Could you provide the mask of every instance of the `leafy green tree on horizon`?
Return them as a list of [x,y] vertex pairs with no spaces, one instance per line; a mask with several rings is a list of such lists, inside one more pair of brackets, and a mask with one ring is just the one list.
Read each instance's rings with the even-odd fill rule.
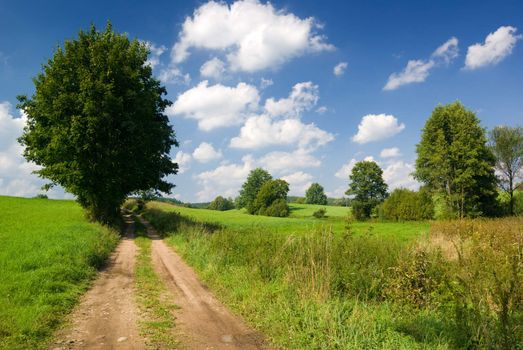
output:
[[172,102],[163,98],[167,90],[153,77],[151,68],[146,62],[149,51],[145,44],[113,31],[109,22],[104,31],[99,31],[92,25],[89,31],[80,31],[76,39],[66,41],[43,66],[43,71],[34,78],[35,92],[32,97],[18,96],[19,107],[27,114],[27,124],[19,141],[25,147],[24,158],[42,167],[36,173],[50,181],[46,188],[59,185],[76,196],[77,200],[88,212],[92,219],[105,223],[111,223],[118,219],[120,206],[128,195],[148,190],[169,193],[174,185],[165,180],[166,176],[177,173],[178,166],[170,158],[169,153],[172,146],[178,146],[175,134],[164,111]]
[[500,172],[499,181],[502,189],[508,193],[509,197],[509,214],[514,216],[514,201],[515,179],[520,176],[523,165],[523,127],[518,127],[496,126],[490,133],[490,146],[496,158],[496,169]]
[[450,215],[459,217],[487,215],[488,216],[497,214],[496,190],[496,180],[493,169],[495,162],[494,155],[487,145],[486,132],[480,125],[480,121],[473,112],[467,109],[458,101],[447,105],[440,105],[436,107],[427,121],[423,129],[420,143],[416,146],[417,154],[415,178],[426,185],[431,192],[442,194]]
[[383,171],[375,161],[360,161],[355,164],[349,177],[350,181],[349,188],[346,192],[347,195],[355,197],[351,200],[353,215],[359,220],[366,219],[370,217],[373,209],[387,197],[387,186],[382,177]]
[[238,207],[246,207],[248,212],[251,214],[255,214],[255,210],[253,206],[257,195],[264,183],[272,179],[272,175],[265,170],[261,168],[256,168],[250,172],[245,182],[242,186],[238,200]]
[[281,179],[277,179],[273,180],[269,180],[264,183],[260,189],[252,206],[252,213],[254,214],[270,216],[283,217],[288,216],[290,211],[286,200],[289,189],[289,184],[285,181]]
[[309,204],[313,204],[326,205],[327,203],[327,197],[325,193],[324,194],[324,189],[321,185],[317,183],[314,183],[306,190],[305,203]]
[[225,211],[230,210],[235,208],[233,200],[229,198],[225,198],[222,196],[217,196],[209,205],[208,209],[212,210]]

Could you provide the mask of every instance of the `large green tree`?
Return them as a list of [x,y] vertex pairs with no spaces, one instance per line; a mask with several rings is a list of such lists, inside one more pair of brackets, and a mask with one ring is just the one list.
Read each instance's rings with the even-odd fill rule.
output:
[[360,161],[355,164],[349,177],[350,181],[349,188],[346,192],[346,194],[353,197],[351,202],[353,214],[357,219],[364,219],[369,218],[374,208],[386,198],[387,194],[387,185],[382,178],[383,172],[377,163],[373,161]]
[[422,133],[421,140],[417,147],[417,155],[415,177],[422,182],[434,193],[439,193],[443,195],[449,212],[458,217],[485,215],[494,215],[497,211],[496,198],[496,180],[493,167],[495,163],[494,155],[488,147],[485,131],[480,125],[480,121],[473,112],[467,109],[459,102],[437,106],[426,123]]
[[261,187],[252,206],[252,213],[262,215],[283,217],[289,215],[289,209],[286,200],[289,189],[289,185],[286,181],[279,179],[274,180],[267,180]]
[[327,203],[327,197],[325,193],[324,194],[324,189],[321,185],[317,183],[313,183],[306,191],[305,202],[308,204],[315,204],[326,205]]
[[173,185],[164,180],[167,175],[176,173],[178,167],[169,157],[170,148],[177,143],[173,130],[163,110],[172,103],[163,97],[167,91],[152,75],[151,67],[146,63],[149,48],[137,40],[129,40],[126,35],[114,32],[109,23],[104,31],[99,31],[93,26],[87,31],[80,31],[76,39],[66,41],[43,66],[43,71],[34,78],[35,92],[32,97],[19,96],[19,106],[27,115],[27,124],[19,141],[25,147],[24,157],[42,167],[37,172],[41,177],[51,180],[47,187],[59,184],[67,191],[75,195],[82,206],[87,209],[93,219],[107,223],[113,222],[119,216],[119,208],[128,194],[150,189],[168,193]]
[[253,205],[257,195],[260,189],[265,182],[272,180],[272,176],[265,170],[261,168],[256,168],[250,172],[245,183],[241,187],[238,203],[240,207],[246,207],[248,212],[251,214],[255,214],[255,209]]
[[496,168],[499,173],[498,177],[502,188],[509,194],[509,214],[514,216],[514,197],[515,179],[521,174],[521,170],[523,166],[523,128],[519,127],[497,126],[490,133],[490,146],[496,158]]

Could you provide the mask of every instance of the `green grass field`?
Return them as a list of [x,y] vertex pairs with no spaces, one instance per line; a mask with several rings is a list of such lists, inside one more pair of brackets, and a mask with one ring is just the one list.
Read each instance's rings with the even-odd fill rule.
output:
[[45,346],[49,337],[88,286],[91,279],[117,243],[118,237],[114,232],[97,224],[89,223],[84,217],[84,212],[75,202],[64,200],[26,199],[0,196],[0,349],[37,349]]
[[[342,233],[346,231],[348,211],[347,207],[313,205],[290,203],[291,217],[283,218],[260,216],[255,216],[247,214],[244,209],[239,210],[219,211],[188,208],[160,202],[153,202],[148,204],[149,208],[158,209],[168,212],[176,212],[199,221],[217,223],[236,230],[267,230],[273,232],[289,234],[304,232],[319,229],[331,229],[336,233]],[[372,222],[351,222],[352,231],[359,234],[370,233],[386,238],[392,238],[407,241],[427,233],[430,226],[428,222]],[[320,208],[325,208],[327,217],[321,219],[313,218],[312,213]]]

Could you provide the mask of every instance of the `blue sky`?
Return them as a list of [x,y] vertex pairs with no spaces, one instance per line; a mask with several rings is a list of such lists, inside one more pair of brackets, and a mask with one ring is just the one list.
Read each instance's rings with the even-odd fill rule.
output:
[[[24,122],[16,108],[16,95],[33,93],[32,79],[56,47],[93,23],[101,29],[109,19],[114,29],[151,44],[153,72],[165,85],[174,104],[168,112],[181,146],[172,151],[172,157],[180,162],[182,171],[171,179],[177,186],[172,194],[184,201],[207,201],[218,195],[235,196],[249,171],[258,166],[268,168],[274,176],[286,179],[291,184],[291,194],[301,195],[311,182],[320,182],[331,196],[341,196],[348,185],[348,174],[355,161],[371,158],[378,162],[390,187],[416,188],[417,184],[410,176],[421,128],[435,106],[459,100],[476,113],[486,129],[500,124],[521,125],[523,120],[523,3],[519,1],[275,1],[270,3],[253,1],[230,2],[157,1],[153,3],[122,1],[94,1],[78,3],[69,1],[35,2],[0,1],[0,190],[0,194],[34,196],[44,182],[30,173],[36,168],[21,158],[21,149],[16,143]],[[64,192],[56,188],[50,196],[62,197]]]

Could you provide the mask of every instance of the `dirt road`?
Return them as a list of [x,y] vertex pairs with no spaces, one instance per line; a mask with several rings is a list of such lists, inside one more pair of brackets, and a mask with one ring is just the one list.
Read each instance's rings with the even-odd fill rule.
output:
[[215,298],[212,294],[199,280],[195,273],[181,258],[175,251],[166,245],[158,236],[154,228],[145,221],[141,221],[147,228],[149,236],[153,239],[152,248],[152,259],[156,271],[166,283],[167,287],[174,295],[174,301],[180,308],[176,314],[176,327],[183,349],[268,349],[261,335],[246,326],[242,320],[234,315]]
[[118,246],[111,256],[108,266],[102,271],[90,290],[83,296],[80,303],[70,317],[71,322],[70,326],[59,333],[56,341],[51,345],[50,349],[127,349],[131,350],[138,349],[145,349],[145,344],[139,333],[137,326],[138,312],[134,297],[134,269],[137,247],[133,241],[134,225],[132,217],[125,217],[127,225],[126,237],[120,241]]

